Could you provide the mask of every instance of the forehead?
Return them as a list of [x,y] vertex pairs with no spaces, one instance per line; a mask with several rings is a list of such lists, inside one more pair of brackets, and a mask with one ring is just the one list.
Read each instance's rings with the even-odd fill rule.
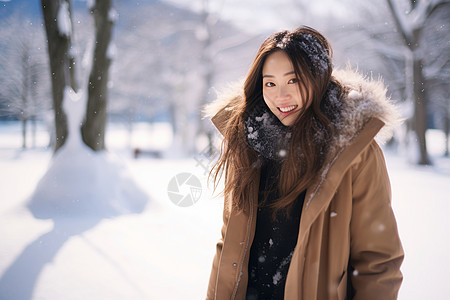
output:
[[283,51],[277,51],[270,54],[266,59],[264,63],[262,73],[263,76],[268,75],[283,75],[294,71],[293,65],[288,55]]

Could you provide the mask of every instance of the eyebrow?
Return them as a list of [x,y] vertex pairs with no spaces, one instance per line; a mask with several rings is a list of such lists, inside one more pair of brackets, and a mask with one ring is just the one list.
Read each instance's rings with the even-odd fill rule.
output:
[[[286,76],[290,75],[295,74],[295,71],[291,71],[286,73],[282,76]],[[272,78],[276,76],[272,75],[266,74],[267,75],[263,75],[262,78],[268,77]]]

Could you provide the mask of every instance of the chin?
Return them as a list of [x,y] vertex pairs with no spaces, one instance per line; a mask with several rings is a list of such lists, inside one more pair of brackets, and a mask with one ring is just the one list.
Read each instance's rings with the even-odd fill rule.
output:
[[286,126],[291,126],[294,122],[294,120],[292,119],[287,119],[286,121],[286,118],[281,120],[280,118],[281,123]]
[[297,114],[293,115],[290,115],[286,117],[282,118],[283,117],[279,117],[280,122],[284,125],[286,126],[290,126],[294,124],[295,120],[296,120]]

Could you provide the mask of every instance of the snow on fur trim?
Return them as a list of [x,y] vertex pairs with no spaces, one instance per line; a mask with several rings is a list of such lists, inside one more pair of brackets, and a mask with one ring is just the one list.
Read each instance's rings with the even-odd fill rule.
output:
[[341,115],[343,117],[335,124],[339,134],[337,135],[336,148],[341,148],[345,146],[358,135],[359,132],[371,118],[378,118],[386,124],[378,134],[376,138],[377,142],[382,143],[386,142],[392,135],[395,127],[399,125],[402,121],[399,113],[394,104],[386,95],[387,90],[381,78],[377,80],[370,78],[364,77],[359,73],[349,68],[342,70],[335,70],[333,73],[334,78],[347,90],[344,96]]
[[202,112],[203,118],[211,118],[215,116],[218,112],[225,108],[228,110],[232,110],[236,103],[243,100],[243,82],[235,82],[237,83],[230,84],[220,92],[216,91],[218,97],[212,102],[204,106]]

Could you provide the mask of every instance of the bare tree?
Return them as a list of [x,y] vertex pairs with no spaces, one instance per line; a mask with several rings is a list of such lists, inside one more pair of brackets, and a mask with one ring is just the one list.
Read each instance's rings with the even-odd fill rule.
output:
[[82,127],[82,135],[84,143],[94,150],[101,150],[105,149],[105,131],[107,116],[107,102],[108,96],[107,85],[109,77],[109,69],[111,62],[111,57],[112,53],[110,42],[111,42],[113,25],[117,14],[111,4],[111,0],[97,0],[91,9],[91,13],[94,17],[96,30],[95,41],[95,46],[91,72],[89,76],[88,91],[88,100],[86,114]]
[[41,3],[46,31],[47,37],[49,59],[51,76],[53,105],[55,120],[55,128],[56,134],[55,151],[57,151],[64,143],[68,134],[67,122],[67,118],[62,106],[64,90],[65,86],[71,86],[73,90],[77,90],[74,73],[75,69],[74,59],[70,52],[72,31],[71,8],[71,4],[70,0],[41,0]]
[[[199,67],[202,84],[199,104],[195,111],[199,112],[207,104],[212,100],[215,95],[212,92],[215,83],[220,80],[220,73],[225,72],[224,65],[218,62],[224,59],[233,62],[236,66],[240,63],[244,64],[250,64],[254,49],[259,45],[257,41],[258,36],[254,35],[252,36],[239,32],[226,36],[220,31],[225,24],[220,22],[221,12],[212,10],[213,1],[209,0],[202,0],[202,10],[199,17],[199,23],[196,29],[196,36],[200,45],[200,54]],[[202,119],[199,114],[197,117],[198,123],[198,127],[195,136],[206,135],[209,145],[207,150],[210,155],[213,151],[213,132],[215,132],[210,123]],[[236,50],[241,53],[239,55],[229,54]],[[233,78],[232,81],[236,81],[240,78]],[[222,1],[222,8],[224,3]]]
[[118,2],[118,10],[126,12],[121,19],[123,26],[118,28],[117,41],[117,55],[121,58],[111,68],[112,85],[111,92],[112,101],[110,108],[114,113],[119,113],[125,117],[131,133],[133,122],[158,118],[170,118],[173,122],[173,133],[180,145],[179,149],[184,151],[189,148],[193,139],[185,137],[185,133],[191,133],[189,120],[193,105],[194,99],[198,98],[197,91],[198,81],[198,62],[199,44],[194,35],[194,29],[198,23],[193,13],[177,10],[170,6],[161,2],[157,2],[143,5],[138,9],[131,7],[125,2]]
[[[88,99],[85,119],[81,128],[83,142],[95,151],[105,149],[105,132],[107,112],[107,88],[109,69],[111,62],[111,50],[110,45],[113,24],[117,15],[111,4],[111,0],[96,1],[91,8],[91,13],[94,17],[96,32],[92,66],[87,87]],[[64,88],[69,85],[75,92],[77,88],[75,73],[75,61],[72,51],[72,29],[73,25],[70,0],[41,0],[47,35],[50,64],[52,76],[53,106],[55,114],[56,138],[55,152],[63,145],[68,133],[66,116],[62,106]]]
[[[196,151],[196,138],[199,133],[208,134],[205,120],[201,120],[201,106],[213,98],[210,92],[215,85],[238,80],[249,63],[256,45],[255,37],[237,30],[231,24],[219,21],[217,14],[205,9],[201,14],[186,10],[180,9],[162,2],[155,2],[140,6],[138,12],[127,4],[125,7],[118,1],[118,11],[127,11],[120,20],[122,26],[118,26],[117,51],[120,58],[112,67],[112,81],[111,96],[114,100],[110,108],[117,113],[126,112],[128,121],[162,119],[172,121],[174,147],[181,151],[183,155],[192,154]],[[206,4],[210,1],[202,1]]]
[[437,129],[442,129],[445,135],[444,143],[444,155],[449,156],[450,120],[450,101],[449,97],[450,93],[450,60],[450,32],[448,29],[450,25],[450,2],[444,7],[444,6],[437,10],[432,14],[427,22],[427,26],[422,30],[422,42],[426,48],[426,54],[424,57],[424,63],[425,67],[424,72],[427,82],[426,88],[430,99],[430,113],[433,117],[433,126]]
[[[357,5],[358,14],[353,14],[349,21],[344,21],[343,25],[331,30],[333,37],[338,37],[333,44],[341,51],[336,51],[337,56],[342,52],[351,57],[351,61],[355,61],[360,63],[359,67],[365,71],[383,74],[384,80],[388,83],[389,91],[395,99],[405,99],[402,105],[405,109],[404,116],[408,119],[406,123],[409,130],[413,130],[417,138],[410,142],[417,143],[420,155],[417,162],[422,165],[431,163],[428,157],[425,135],[426,130],[429,125],[427,118],[433,112],[433,117],[447,110],[447,106],[439,95],[443,94],[448,80],[447,70],[450,54],[448,50],[449,44],[444,42],[448,39],[448,12],[443,5],[449,1],[439,1],[423,2],[404,0],[391,0],[384,4],[380,2],[366,1]],[[432,111],[432,107],[442,107],[438,114]],[[351,0],[347,5],[356,5]]]
[[48,86],[44,76],[47,71],[45,61],[45,53],[40,47],[44,39],[39,27],[29,20],[21,21],[15,14],[12,17],[4,20],[0,25],[3,29],[1,35],[1,42],[2,54],[0,57],[0,77],[3,87],[0,91],[0,96],[4,107],[0,113],[15,117],[21,121],[22,125],[22,147],[27,148],[27,128],[28,121],[32,121],[33,129],[32,134],[34,146],[35,142],[35,128],[36,118],[48,107],[46,99],[47,95],[46,90]]
[[421,35],[427,21],[433,13],[439,8],[449,2],[448,0],[421,1],[413,0],[409,0],[409,11],[405,14],[405,9],[392,0],[387,0],[391,12],[399,33],[402,37],[403,42],[409,51],[410,62],[412,67],[412,92],[414,100],[414,128],[419,142],[420,156],[418,163],[424,165],[431,164],[427,150],[426,136],[428,111],[427,106],[429,101],[426,89],[426,78],[424,72],[424,53],[421,43]]

